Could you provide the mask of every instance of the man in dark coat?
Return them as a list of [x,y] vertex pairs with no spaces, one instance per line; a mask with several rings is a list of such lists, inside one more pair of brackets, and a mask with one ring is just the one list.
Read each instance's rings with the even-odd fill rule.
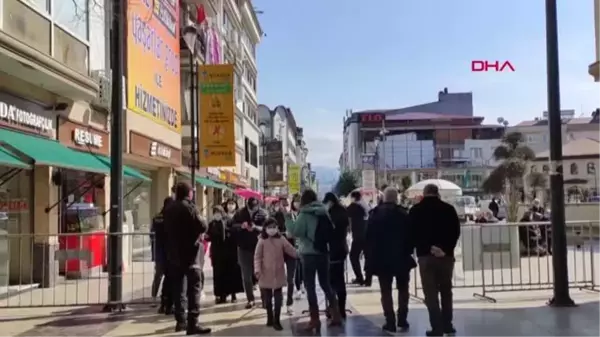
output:
[[[202,277],[202,270],[204,262],[204,247],[201,235],[207,231],[207,225],[201,218],[195,205],[191,200],[193,193],[190,183],[180,182],[175,186],[175,201],[164,210],[164,219],[167,230],[167,256],[172,284],[177,332],[185,330],[188,335],[210,333],[211,329],[198,325],[198,319],[200,307],[200,300]],[[188,304],[186,321],[184,303]]]
[[461,231],[459,218],[454,207],[440,199],[439,191],[436,185],[431,184],[426,186],[423,191],[424,198],[410,209],[410,216],[424,295],[432,330],[426,332],[426,336],[441,336],[445,334],[452,334],[456,332],[452,324],[453,316],[452,282],[454,263],[454,253]]
[[255,198],[250,197],[247,201],[246,206],[239,210],[232,219],[232,225],[235,241],[237,245],[238,263],[241,269],[242,278],[247,299],[246,309],[252,309],[255,305],[254,286],[254,254],[256,246],[258,242],[258,237],[262,230],[261,226],[267,218],[266,212],[259,207],[259,201]]
[[159,313],[164,313],[168,315],[172,314],[172,308],[173,304],[172,297],[172,289],[168,272],[167,253],[167,244],[166,239],[167,235],[164,218],[164,210],[175,200],[171,197],[164,198],[163,207],[159,213],[153,218],[151,228],[151,235],[152,257],[155,264],[155,272],[151,292],[152,297],[155,298],[162,283]]
[[[383,327],[383,331],[396,332],[396,323],[403,333],[409,330],[409,325],[407,318],[408,313],[410,270],[417,266],[411,255],[414,246],[410,234],[411,227],[408,215],[404,209],[397,204],[398,192],[394,187],[387,187],[384,193],[383,202],[372,211],[367,228],[366,243],[366,268],[368,272],[378,276],[380,285],[381,301],[386,322]],[[394,314],[394,308],[392,296],[392,284],[395,277],[398,291],[398,303],[397,318]]]
[[367,276],[367,280],[363,276],[360,260],[362,252],[364,252],[365,238],[367,227],[368,211],[362,201],[362,196],[360,192],[355,191],[350,194],[352,202],[347,208],[348,215],[352,234],[352,240],[350,252],[350,258],[351,266],[356,277],[352,282],[353,284],[371,286],[371,281]]

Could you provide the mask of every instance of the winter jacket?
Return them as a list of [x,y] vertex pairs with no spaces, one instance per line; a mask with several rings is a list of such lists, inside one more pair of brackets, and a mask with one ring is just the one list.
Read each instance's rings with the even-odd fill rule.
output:
[[345,261],[349,251],[347,242],[347,238],[349,223],[348,215],[345,208],[342,205],[338,204],[331,207],[328,211],[334,225],[334,234],[329,246],[330,250],[330,261],[334,262],[339,261]]
[[318,216],[325,216],[329,217],[328,211],[321,202],[316,201],[306,205],[302,206],[295,221],[288,221],[287,231],[296,239],[299,254],[312,255],[319,255],[324,253],[318,251],[314,248],[315,234],[318,222]]
[[163,213],[167,237],[167,255],[168,263],[178,268],[195,268],[202,269],[204,262],[204,245],[201,240],[201,235],[207,231],[207,224],[202,220],[197,208],[190,200],[177,200],[165,209]]
[[420,202],[412,207],[409,212],[410,220],[417,256],[431,256],[431,247],[436,246],[444,251],[446,256],[453,257],[455,248],[458,242],[460,236],[461,228],[460,222],[455,208],[437,197],[424,197]]
[[159,265],[164,265],[167,261],[167,253],[166,230],[165,226],[164,217],[162,213],[158,213],[152,220],[151,229],[151,237],[152,258],[155,263]]
[[260,288],[271,289],[277,289],[281,288],[287,284],[284,257],[286,254],[292,257],[297,258],[297,253],[293,246],[281,235],[272,237],[260,238],[257,245],[254,256],[254,269],[259,278],[258,283]]
[[[256,220],[260,221],[256,215],[260,212],[260,208],[254,215],[251,215],[247,207],[245,207],[236,212],[232,220],[232,227],[234,231],[234,238],[237,245],[239,249],[246,251],[254,251],[258,241],[258,235],[261,233],[260,228],[256,227],[259,225],[254,221]],[[241,225],[245,222],[249,225],[253,225],[253,229],[249,230],[241,228]]]

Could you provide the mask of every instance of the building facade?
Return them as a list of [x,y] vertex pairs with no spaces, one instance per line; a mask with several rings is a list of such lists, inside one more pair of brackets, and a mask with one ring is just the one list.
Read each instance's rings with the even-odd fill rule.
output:
[[[271,110],[267,105],[260,104],[258,111],[259,123],[262,127],[263,131],[260,150],[260,162],[263,163],[261,169],[261,182],[262,190],[268,195],[283,195],[288,194],[288,180],[289,176],[288,172],[292,166],[296,166],[300,168],[299,189],[302,189],[303,182],[307,182],[304,178],[309,176],[308,164],[307,160],[308,152],[304,138],[304,132],[302,128],[297,125],[295,118],[291,109],[280,105]],[[268,153],[273,149],[267,145],[272,141],[277,141],[281,142],[281,148],[280,155],[277,147],[278,158],[274,158],[272,152]],[[276,174],[272,175],[271,172],[280,172],[276,169],[269,171],[268,165],[277,166],[277,162],[281,163],[281,174]],[[290,191],[294,193],[298,191]]]
[[[256,60],[256,49],[261,40],[263,33],[255,11],[250,1],[246,0],[201,0],[206,17],[204,22],[199,25],[206,32],[200,35],[202,55],[200,62],[204,64],[217,64],[221,63],[234,64],[234,97],[235,113],[234,126],[236,150],[234,167],[213,167],[199,170],[198,174],[202,179],[207,178],[227,186],[228,188],[218,188],[201,184],[197,194],[197,202],[202,205],[208,216],[211,212],[212,205],[218,204],[231,195],[231,191],[237,188],[247,188],[257,191],[259,186],[258,152],[259,136],[257,113],[257,84],[258,72]],[[183,117],[183,136],[184,160],[191,157],[191,112],[186,112]],[[183,79],[190,76],[189,66],[182,67],[182,86],[184,93],[184,100],[189,101],[190,89],[189,79]],[[217,41],[218,48],[208,47],[211,41]],[[208,51],[217,49],[216,55],[208,55]],[[191,21],[197,21],[193,14]],[[192,7],[191,14],[195,13]]]
[[[598,110],[591,113],[589,117],[575,117],[575,110],[565,110],[561,112],[562,116],[561,137],[563,144],[578,138],[598,138],[599,121]],[[533,120],[523,121],[516,125],[508,128],[508,132],[519,132],[523,134],[527,145],[536,153],[543,152],[549,148],[550,135],[549,130],[547,115],[545,114],[540,117]]]
[[[375,169],[378,184],[391,183],[399,185],[403,177],[408,176],[413,183],[424,179],[443,178],[457,183],[466,192],[480,193],[481,184],[496,164],[493,160],[493,152],[504,132],[504,127],[497,125],[483,125],[483,117],[472,117],[472,104],[464,103],[466,113],[455,115],[444,113],[412,112],[405,109],[389,110],[372,110],[357,112],[349,112],[344,120],[344,138],[343,151],[340,161],[342,170],[354,170]],[[449,104],[450,109],[456,109],[456,102],[452,99]],[[442,109],[444,103],[441,99],[437,104],[435,109]],[[445,88],[439,95],[450,95]],[[456,96],[473,98],[469,96]]]

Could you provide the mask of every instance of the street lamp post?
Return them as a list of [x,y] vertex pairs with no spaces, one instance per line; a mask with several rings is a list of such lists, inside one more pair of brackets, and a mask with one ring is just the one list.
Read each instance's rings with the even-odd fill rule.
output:
[[111,61],[112,66],[111,119],[111,157],[110,208],[108,245],[109,249],[108,262],[109,284],[109,300],[104,308],[104,312],[121,311],[126,308],[122,302],[122,267],[123,259],[122,238],[121,234],[123,226],[123,124],[124,115],[123,111],[124,101],[123,93],[124,89],[123,79],[124,73],[124,50],[126,33],[124,24],[127,20],[126,13],[128,3],[124,0],[113,0],[112,5],[112,24],[111,33],[113,37],[111,47],[113,57]]
[[547,91],[550,141],[550,184],[552,193],[551,202],[552,244],[553,251],[552,260],[554,281],[553,288],[553,297],[549,300],[549,305],[560,307],[575,306],[574,301],[570,298],[567,256],[566,229],[565,218],[564,191],[562,171],[562,123],[560,113],[560,92],[559,69],[557,12],[556,0],[546,0],[545,4],[546,18]]
[[192,185],[194,186],[193,191],[193,200],[195,203],[196,195],[196,171],[199,163],[198,156],[198,104],[198,88],[197,84],[198,78],[196,59],[196,45],[198,34],[197,28],[193,24],[184,28],[182,32],[182,36],[189,50],[190,82],[189,84],[190,88],[189,102],[191,127],[191,148],[190,153],[191,161],[190,165]]
[[379,179],[378,174],[379,170],[378,165],[379,167],[379,155],[378,151],[381,139],[378,135],[374,139],[374,144],[375,148],[374,155],[373,164],[374,162],[375,183],[375,188],[377,189],[379,185]]
[[262,176],[262,185],[263,197],[267,197],[267,169],[266,158],[267,142],[266,137],[267,127],[266,123],[263,122],[259,124],[260,133],[260,137],[261,161],[261,169],[263,173]]

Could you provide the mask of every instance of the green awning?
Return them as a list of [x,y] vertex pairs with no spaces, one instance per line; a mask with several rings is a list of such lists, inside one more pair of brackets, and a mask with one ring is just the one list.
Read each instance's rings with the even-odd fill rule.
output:
[[[146,181],[151,181],[151,179],[137,170],[133,168],[126,165],[123,165],[123,173],[125,178],[129,178]],[[100,160],[104,161],[106,165],[111,166],[111,161],[109,157],[104,156],[100,155],[96,155],[96,157]]]
[[109,167],[104,162],[99,160],[94,156],[87,153],[73,150],[65,146],[54,140],[46,139],[5,129],[0,129],[0,143],[9,149],[14,149],[33,160],[36,164],[60,167],[65,168],[89,172],[109,174]]
[[[195,179],[196,183],[204,186],[209,187],[226,190],[229,190],[229,187],[226,185],[215,181],[209,178],[198,176],[196,176]],[[180,173],[184,176],[190,179],[191,179],[191,175],[187,173]]]
[[15,168],[26,169],[31,169],[31,165],[22,161],[18,158],[11,152],[8,150],[4,148],[0,147],[0,164],[2,164],[2,166],[6,166]]

